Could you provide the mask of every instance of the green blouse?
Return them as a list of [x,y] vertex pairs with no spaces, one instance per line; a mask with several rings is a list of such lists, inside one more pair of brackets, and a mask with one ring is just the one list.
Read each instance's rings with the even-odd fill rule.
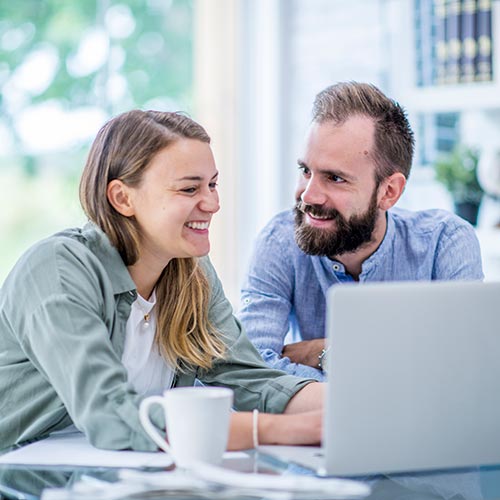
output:
[[[0,442],[2,448],[25,441],[38,439],[74,423],[96,447],[116,449],[153,450],[157,447],[142,429],[138,416],[138,406],[142,398],[127,382],[127,372],[121,361],[125,340],[126,324],[132,304],[137,295],[135,285],[119,254],[102,231],[90,223],[79,229],[69,229],[39,242],[23,255],[5,281],[0,292]],[[190,386],[196,377],[205,384],[231,387],[235,393],[235,409],[240,410],[258,409],[264,412],[278,413],[283,411],[291,397],[309,382],[267,367],[232,314],[232,309],[212,266],[206,257],[202,261],[211,286],[210,319],[223,336],[227,346],[227,356],[207,371],[198,370],[176,374],[174,386]],[[153,418],[158,427],[163,428],[163,418],[159,406]]]

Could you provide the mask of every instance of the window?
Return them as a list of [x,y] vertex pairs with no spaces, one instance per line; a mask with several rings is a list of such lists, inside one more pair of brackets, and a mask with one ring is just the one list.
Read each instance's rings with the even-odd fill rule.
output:
[[2,237],[2,251],[0,255],[0,284],[19,256],[31,243],[69,225],[78,225],[85,221],[78,204],[78,181],[90,143],[101,125],[112,115],[134,108],[190,111],[192,107],[192,56],[193,6],[191,0],[73,0],[67,3],[56,0],[25,0],[21,2],[1,2],[0,7],[0,186],[1,193],[0,230]]

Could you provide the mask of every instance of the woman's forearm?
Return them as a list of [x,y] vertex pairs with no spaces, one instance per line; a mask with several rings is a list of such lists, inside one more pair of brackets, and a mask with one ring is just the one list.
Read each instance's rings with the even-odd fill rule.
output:
[[[259,444],[277,444],[288,445],[319,444],[321,440],[321,428],[322,412],[318,410],[299,414],[275,414],[259,413],[257,422],[257,435]],[[252,413],[246,412],[238,412],[231,415],[230,433],[228,445],[229,450],[249,449],[254,447],[253,438],[253,431],[254,419]]]
[[325,383],[313,382],[305,386],[292,397],[285,409],[284,413],[289,414],[306,412],[314,410],[322,410],[324,407],[324,399]]

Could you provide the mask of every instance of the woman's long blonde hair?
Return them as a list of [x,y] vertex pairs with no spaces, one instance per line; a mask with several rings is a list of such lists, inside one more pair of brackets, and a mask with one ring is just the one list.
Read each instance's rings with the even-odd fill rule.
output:
[[[135,263],[139,256],[140,229],[134,217],[126,217],[117,212],[109,202],[107,196],[107,185],[115,178],[130,186],[138,186],[153,157],[161,150],[182,138],[193,139],[210,144],[210,138],[202,127],[188,117],[178,113],[134,110],[117,116],[104,125],[98,134],[90,150],[80,183],[80,200],[87,217],[102,229],[119,252],[125,264],[129,266]],[[210,291],[207,279],[196,258],[177,258],[170,261],[163,271],[156,284],[157,314],[156,340],[163,356],[174,369],[184,371],[191,367],[210,368],[215,360],[224,356],[225,346],[207,317]]]

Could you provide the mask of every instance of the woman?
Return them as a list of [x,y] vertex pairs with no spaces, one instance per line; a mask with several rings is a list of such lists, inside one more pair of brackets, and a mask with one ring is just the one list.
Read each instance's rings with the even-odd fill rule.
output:
[[[68,229],[37,244],[20,259],[4,283],[0,295],[0,442],[5,446],[39,438],[74,423],[97,448],[151,450],[156,447],[140,426],[137,409],[142,398],[170,387],[192,385],[196,377],[207,385],[222,385],[234,388],[236,409],[285,414],[281,415],[262,414],[258,421],[258,440],[262,443],[317,443],[320,439],[320,411],[296,414],[321,407],[322,385],[267,368],[249,342],[234,317],[211,264],[205,256],[209,250],[208,228],[213,214],[218,211],[217,172],[206,132],[202,127],[182,114],[135,110],[112,119],[100,131],[91,149],[80,183],[80,200],[90,222],[81,229]],[[229,448],[235,449],[252,447],[252,413],[243,412],[232,415]],[[153,413],[157,426],[162,427],[161,413]]]

